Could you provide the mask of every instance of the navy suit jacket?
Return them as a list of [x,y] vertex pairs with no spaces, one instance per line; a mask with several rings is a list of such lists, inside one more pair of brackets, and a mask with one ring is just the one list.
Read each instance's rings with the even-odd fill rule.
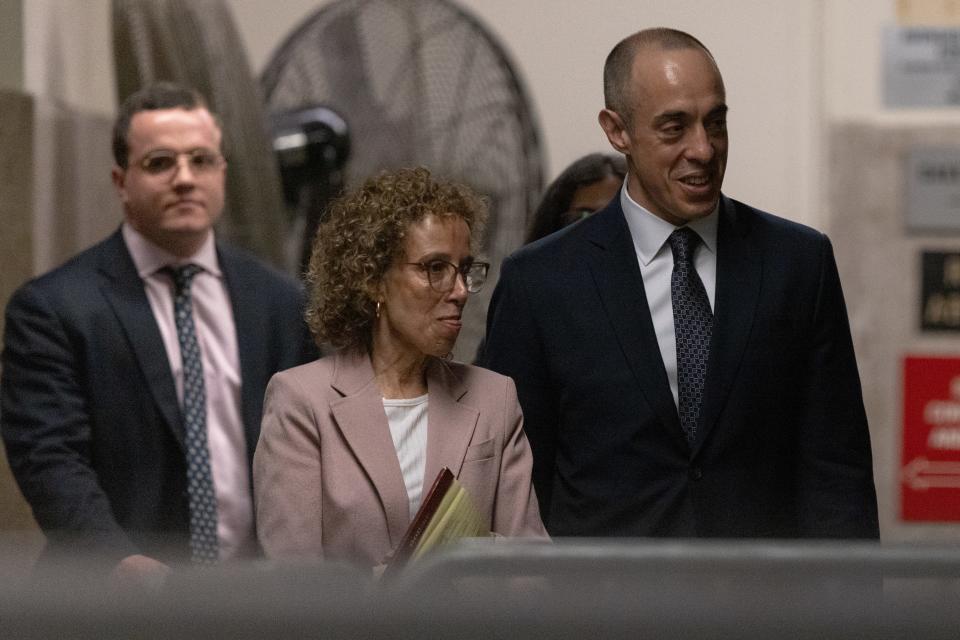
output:
[[[183,421],[166,352],[140,277],[119,231],[57,269],[25,284],[13,295],[7,307],[0,390],[2,433],[13,474],[53,548],[84,549],[117,558],[137,552],[172,561],[187,559],[189,534]],[[218,254],[230,296],[236,327],[242,382],[242,412],[249,465],[258,439],[265,386],[274,372],[311,360],[316,355],[302,317],[303,298],[299,284],[244,253],[218,244]]]
[[720,210],[714,328],[696,443],[692,448],[685,442],[653,327],[637,257],[618,197],[600,212],[578,224],[521,249],[505,261],[490,307],[484,365],[515,379],[534,458],[534,480],[545,524],[553,536],[879,537],[869,435],[844,301],[830,242],[823,234],[723,197]]

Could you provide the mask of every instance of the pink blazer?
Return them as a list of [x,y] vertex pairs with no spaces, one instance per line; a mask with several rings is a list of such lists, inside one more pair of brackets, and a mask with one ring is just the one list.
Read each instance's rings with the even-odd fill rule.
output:
[[[412,517],[398,459],[368,355],[340,353],[274,375],[267,388],[261,434],[254,458],[254,488],[258,535],[267,557],[327,557],[372,566],[383,562],[401,539]],[[512,379],[477,367],[432,359],[428,366],[428,427],[424,489],[425,493],[442,467],[447,466],[458,478],[490,523],[490,531],[507,536],[546,536],[531,483],[532,454],[522,428],[522,416]]]

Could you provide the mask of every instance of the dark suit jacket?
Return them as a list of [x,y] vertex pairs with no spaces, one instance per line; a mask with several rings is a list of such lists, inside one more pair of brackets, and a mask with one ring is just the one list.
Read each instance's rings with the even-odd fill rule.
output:
[[577,225],[524,248],[506,260],[490,307],[484,365],[515,379],[534,456],[534,480],[544,520],[552,536],[878,537],[877,511],[869,436],[844,302],[830,242],[822,233],[723,198],[719,221],[714,330],[695,447],[685,442],[658,346],[630,233],[617,197],[607,208]]
[[[2,401],[2,433],[13,473],[54,549],[60,540],[74,550],[82,547],[117,558],[133,553],[143,553],[171,561],[188,557],[188,516],[183,423],[167,355],[140,278],[119,231],[57,269],[22,286],[7,305],[0,397]],[[242,410],[249,463],[258,438],[264,391],[271,374],[315,357],[302,316],[303,298],[296,281],[268,268],[248,255],[218,244],[219,259],[228,286],[236,327],[242,382]]]

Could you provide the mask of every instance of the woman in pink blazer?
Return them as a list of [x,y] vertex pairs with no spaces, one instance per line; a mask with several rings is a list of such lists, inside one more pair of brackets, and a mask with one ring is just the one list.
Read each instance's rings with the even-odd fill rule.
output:
[[506,536],[545,536],[531,482],[532,456],[522,428],[522,417],[512,380],[489,371],[447,360],[461,327],[461,316],[468,297],[483,285],[489,265],[475,260],[472,249],[487,212],[478,198],[463,186],[435,181],[424,168],[383,174],[335,202],[317,233],[308,273],[310,296],[307,320],[317,342],[337,347],[337,354],[275,375],[267,388],[261,435],[254,459],[254,484],[258,535],[267,557],[324,557],[372,566],[383,563],[398,544],[435,476],[445,466],[455,473],[494,533]]

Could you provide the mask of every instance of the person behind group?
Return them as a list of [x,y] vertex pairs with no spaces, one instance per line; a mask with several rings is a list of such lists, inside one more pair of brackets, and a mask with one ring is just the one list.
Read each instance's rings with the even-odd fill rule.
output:
[[[546,189],[531,221],[524,244],[528,244],[576,222],[604,207],[618,193],[626,174],[625,162],[621,156],[599,153],[592,153],[578,159],[562,171]],[[482,361],[486,340],[481,339],[474,360],[475,364]]]
[[372,567],[382,564],[398,544],[432,481],[444,466],[450,469],[467,491],[492,532],[508,536],[545,536],[531,482],[532,460],[513,383],[509,378],[447,359],[460,331],[464,304],[483,286],[489,265],[475,259],[473,249],[487,212],[481,201],[466,187],[436,179],[423,167],[382,174],[333,202],[316,235],[307,276],[309,287],[308,322],[317,342],[335,346],[336,354],[273,376],[267,390],[262,430],[253,463],[258,533],[267,557],[326,557]]
[[628,176],[618,198],[570,229],[518,250],[504,262],[489,310],[484,365],[515,379],[534,458],[534,480],[544,520],[551,535],[877,538],[879,533],[870,441],[848,320],[831,244],[824,234],[734,201],[721,193],[728,148],[726,92],[714,56],[693,35],[658,27],[637,32],[615,45],[604,65],[605,106],[598,119],[612,147],[627,157]]
[[2,373],[2,435],[13,472],[55,557],[94,554],[114,568],[116,577],[153,584],[167,574],[169,563],[251,557],[257,553],[250,477],[252,452],[259,432],[263,393],[272,373],[316,357],[303,318],[303,298],[299,284],[250,256],[217,240],[213,227],[223,212],[226,162],[221,151],[221,127],[200,93],[165,81],[141,89],[121,104],[114,126],[112,178],[125,215],[119,230],[58,268],[23,285],[7,304]]
[[607,205],[619,192],[626,174],[626,165],[622,156],[612,154],[592,153],[578,159],[564,169],[546,189],[532,219],[524,244],[528,244],[582,219]]

